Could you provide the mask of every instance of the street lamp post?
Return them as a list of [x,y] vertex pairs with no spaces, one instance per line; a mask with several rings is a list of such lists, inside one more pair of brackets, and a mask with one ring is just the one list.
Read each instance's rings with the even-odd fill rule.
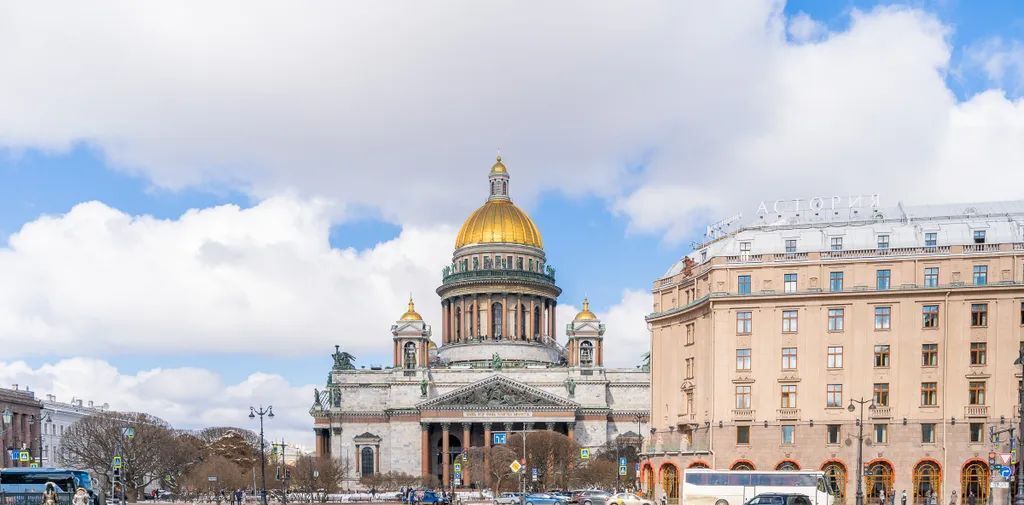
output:
[[863,480],[863,446],[864,404],[870,404],[869,408],[874,408],[873,399],[866,399],[862,398],[858,400],[851,399],[851,403],[848,407],[848,411],[852,413],[856,410],[855,403],[859,405],[860,409],[858,421],[858,425],[859,429],[857,438],[858,440],[858,466],[857,464],[858,473],[857,486],[855,498],[855,505],[864,505]]
[[640,471],[640,462],[643,445],[643,438],[641,424],[644,418],[643,414],[636,414],[634,418],[637,423],[638,444],[636,453],[637,459],[634,485],[636,490],[642,490],[642,485]]
[[[42,412],[40,417],[38,420],[39,443],[38,448],[37,461],[39,466],[43,467],[43,431],[45,423],[51,421],[51,417],[46,412]],[[38,421],[33,414],[30,418],[30,424],[34,424]]]
[[[1016,477],[1017,479],[1017,490],[1013,505],[1024,505],[1024,473],[1024,458],[1018,457]],[[1019,426],[1018,433],[1024,441],[1024,388],[1019,387],[1018,391]],[[1019,356],[1013,364],[1022,366],[1022,373],[1024,373],[1024,346],[1020,347]],[[1021,449],[1021,444],[1017,444],[1019,452]],[[1011,437],[1011,445],[1013,445],[1012,435]]]
[[250,406],[250,413],[249,418],[253,419],[259,416],[260,428],[261,484],[261,504],[267,505],[265,470],[265,452],[264,429],[263,419],[265,415],[268,419],[272,419],[274,416],[271,405],[265,408],[262,406],[258,409]]
[[[0,417],[0,437],[3,437],[6,433],[11,427],[12,422],[13,418],[13,413],[9,407],[6,407],[3,411]],[[0,464],[6,459],[5,455],[4,458],[0,458]],[[4,447],[4,452],[7,452],[7,447]],[[14,461],[12,461],[12,466],[14,466]]]

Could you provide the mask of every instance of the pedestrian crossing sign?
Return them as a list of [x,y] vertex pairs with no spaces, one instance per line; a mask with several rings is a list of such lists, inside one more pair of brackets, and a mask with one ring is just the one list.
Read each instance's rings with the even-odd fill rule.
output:
[[34,462],[30,464],[30,468],[39,468],[39,464]]
[[114,469],[121,469],[122,467],[122,457],[120,456],[116,456],[113,458],[112,467]]
[[30,459],[30,455],[28,451],[21,451],[18,458],[20,462],[29,462],[31,458]]
[[453,464],[454,468],[454,472],[459,473],[461,472],[462,465],[458,462],[457,462]]
[[581,448],[580,451],[580,458],[585,460],[590,458],[590,450],[587,448]]

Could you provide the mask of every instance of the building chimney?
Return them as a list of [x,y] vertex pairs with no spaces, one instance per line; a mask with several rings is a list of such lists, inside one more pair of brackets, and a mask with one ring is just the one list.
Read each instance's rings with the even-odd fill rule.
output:
[[94,403],[91,399],[88,403],[88,405],[91,409],[92,407],[93,409]]

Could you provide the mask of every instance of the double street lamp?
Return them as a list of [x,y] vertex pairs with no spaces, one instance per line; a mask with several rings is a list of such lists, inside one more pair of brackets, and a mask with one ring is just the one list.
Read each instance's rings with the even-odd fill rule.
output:
[[869,408],[873,409],[875,406],[872,399],[866,399],[862,398],[858,400],[851,399],[851,403],[848,407],[848,411],[852,413],[857,409],[854,404],[858,404],[860,409],[858,421],[857,422],[859,429],[857,437],[858,441],[858,463],[857,467],[858,471],[857,486],[855,498],[855,505],[864,505],[864,495],[862,485],[864,477],[863,458],[863,445],[864,405],[869,403]]
[[274,417],[272,406],[265,407],[261,406],[258,408],[250,407],[249,419],[255,419],[258,415],[260,422],[260,452],[261,474],[261,504],[267,505],[265,467],[266,460],[265,455],[264,426],[263,420],[265,415],[269,420]]
[[[45,424],[51,421],[52,419],[49,414],[44,411],[38,419],[38,429],[39,437],[38,441],[39,443],[38,448],[37,461],[39,466],[43,467],[43,432]],[[30,416],[29,424],[35,424],[37,420],[35,415]]]

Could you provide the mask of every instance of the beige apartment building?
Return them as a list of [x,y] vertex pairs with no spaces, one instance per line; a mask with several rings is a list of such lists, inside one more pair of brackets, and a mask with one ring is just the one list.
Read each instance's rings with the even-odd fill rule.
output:
[[990,491],[989,452],[1009,452],[1005,434],[1000,445],[990,443],[989,428],[1006,429],[1017,420],[1019,368],[1013,364],[1021,346],[1024,317],[1024,202],[880,208],[870,198],[852,202],[816,198],[803,208],[762,204],[754,219],[709,228],[709,237],[653,284],[653,311],[647,318],[652,330],[652,411],[641,480],[645,489],[657,497],[677,498],[686,468],[782,470],[822,470],[835,480],[847,503],[853,503],[856,486],[860,406],[852,401],[863,400],[864,490],[869,503],[906,490],[909,501],[922,502],[933,493],[937,503],[949,503],[955,491],[959,503],[984,503]]

